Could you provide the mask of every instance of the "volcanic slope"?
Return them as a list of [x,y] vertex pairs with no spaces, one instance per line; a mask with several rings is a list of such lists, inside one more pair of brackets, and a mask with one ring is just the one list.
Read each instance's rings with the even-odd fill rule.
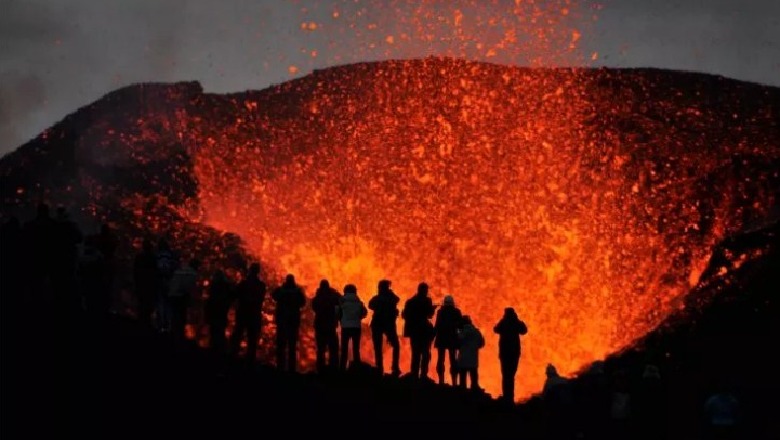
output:
[[[554,362],[565,375],[631,344],[684,304],[684,296],[697,282],[717,242],[765,219],[778,202],[780,145],[780,90],[703,74],[655,70],[528,69],[437,58],[419,60],[377,62],[334,67],[260,91],[224,95],[206,94],[197,83],[143,84],[120,89],[74,113],[0,161],[4,215],[14,210],[28,213],[39,199],[85,208],[80,218],[114,221],[125,232],[125,253],[147,231],[169,234],[184,252],[217,257],[209,265],[241,266],[249,253],[263,260],[271,274],[295,273],[311,295],[319,279],[326,277],[336,286],[355,282],[365,300],[380,278],[391,278],[401,298],[408,298],[422,279],[430,283],[435,302],[450,293],[487,336],[482,366],[483,385],[495,396],[501,391],[496,338],[490,331],[505,306],[515,306],[532,329],[525,340],[523,364],[518,379],[520,397],[540,390],[545,363]],[[313,354],[311,340],[306,340],[302,363],[310,367]]]

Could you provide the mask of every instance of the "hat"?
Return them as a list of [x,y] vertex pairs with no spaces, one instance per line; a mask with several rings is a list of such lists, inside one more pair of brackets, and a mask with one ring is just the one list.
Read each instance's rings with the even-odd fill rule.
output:
[[443,303],[444,305],[449,306],[453,306],[455,305],[454,298],[450,295],[446,295],[444,298]]

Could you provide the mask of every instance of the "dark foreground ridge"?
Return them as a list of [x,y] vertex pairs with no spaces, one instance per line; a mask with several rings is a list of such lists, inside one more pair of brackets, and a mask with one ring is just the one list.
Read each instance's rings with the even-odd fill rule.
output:
[[[379,378],[368,365],[342,374],[326,375],[282,373],[269,366],[249,366],[224,359],[216,359],[193,344],[178,346],[132,319],[116,315],[98,321],[79,314],[69,317],[54,309],[45,325],[34,325],[7,311],[20,309],[6,295],[3,310],[3,429],[7,432],[25,432],[33,436],[44,430],[79,438],[207,438],[239,436],[331,437],[352,438],[436,435],[447,438],[609,438],[609,420],[598,415],[599,390],[592,387],[594,377],[586,374],[568,383],[576,399],[568,412],[551,415],[539,395],[522,405],[508,406],[485,395],[405,379]],[[607,377],[619,369],[628,373],[631,395],[638,389],[638,377],[648,360],[665,359],[658,363],[665,387],[654,421],[667,435],[646,438],[703,438],[703,404],[715,386],[726,386],[740,401],[742,414],[739,438],[774,439],[780,431],[772,403],[780,388],[777,376],[767,369],[773,357],[772,336],[777,334],[777,287],[780,283],[780,223],[776,223],[728,240],[719,247],[701,284],[690,294],[689,307],[695,311],[676,315],[632,348],[607,359],[603,367]],[[758,253],[762,256],[733,268],[719,256],[723,253]],[[572,427],[588,425],[586,433]],[[27,307],[43,306],[27,300]]]

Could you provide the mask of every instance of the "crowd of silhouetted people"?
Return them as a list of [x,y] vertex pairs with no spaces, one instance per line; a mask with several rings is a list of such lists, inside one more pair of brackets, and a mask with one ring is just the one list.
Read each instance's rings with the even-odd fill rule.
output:
[[[265,332],[263,314],[268,294],[273,302],[276,366],[282,371],[296,371],[302,314],[308,299],[292,273],[271,291],[262,276],[260,263],[247,264],[236,280],[218,268],[205,281],[198,258],[183,259],[167,239],[145,239],[132,261],[132,276],[137,320],[177,342],[187,340],[187,323],[196,298],[205,297],[202,313],[208,328],[210,351],[219,356],[227,355],[256,362],[259,341]],[[451,385],[479,391],[479,353],[486,343],[482,332],[457,306],[454,296],[446,294],[441,305],[435,305],[429,295],[429,286],[423,281],[402,307],[389,279],[379,280],[375,294],[365,303],[354,284],[346,284],[340,292],[323,278],[311,299],[317,371],[322,373],[344,371],[365,365],[360,354],[363,323],[368,317],[376,372],[384,374],[384,345],[391,346],[391,376],[401,376],[398,318],[403,320],[403,336],[409,339],[411,362],[408,378],[444,384],[447,377]],[[59,310],[78,311],[99,319],[109,315],[117,266],[118,235],[106,224],[97,233],[85,236],[63,207],[52,215],[48,206],[41,203],[34,218],[24,224],[12,217],[2,224],[2,272],[4,292],[10,287],[36,296],[48,291]],[[590,424],[608,426],[617,434],[629,435],[629,425],[642,426],[640,433],[648,438],[662,438],[665,394],[658,366],[646,365],[639,388],[631,388],[624,371],[607,378],[598,361],[582,375],[577,387],[559,375],[554,365],[547,365],[547,377],[541,397],[548,410],[550,431],[558,431]],[[507,307],[493,329],[498,336],[503,400],[514,403],[515,378],[522,353],[521,338],[529,329],[513,307]],[[725,391],[713,394],[705,406],[713,432],[726,437],[736,424],[738,401]],[[435,379],[428,377],[433,348],[436,354]],[[232,332],[228,332],[231,309],[234,313]],[[584,395],[591,404],[577,405]],[[574,408],[584,408],[589,410],[576,412]]]

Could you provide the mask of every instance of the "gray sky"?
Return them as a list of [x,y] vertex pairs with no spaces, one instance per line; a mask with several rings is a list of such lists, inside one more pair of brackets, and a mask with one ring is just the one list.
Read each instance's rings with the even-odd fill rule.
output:
[[[540,28],[517,18],[531,9],[516,9],[512,0],[429,0],[425,2],[393,0],[0,0],[0,154],[10,151],[81,106],[90,103],[111,90],[134,82],[200,80],[207,91],[224,92],[263,88],[309,72],[314,68],[376,59],[420,57],[432,54],[460,55],[500,63],[527,64],[530,55],[553,64],[644,66],[693,70],[780,86],[780,0],[603,0],[599,6],[590,0],[581,0],[579,8],[562,18],[558,12],[567,0],[548,0],[541,17],[556,17],[556,28],[565,39],[547,41],[529,41],[525,36]],[[579,29],[582,36],[573,52],[564,51],[571,27]],[[501,45],[504,30],[515,27],[516,42]],[[494,17],[507,17],[503,27],[487,24]]]

